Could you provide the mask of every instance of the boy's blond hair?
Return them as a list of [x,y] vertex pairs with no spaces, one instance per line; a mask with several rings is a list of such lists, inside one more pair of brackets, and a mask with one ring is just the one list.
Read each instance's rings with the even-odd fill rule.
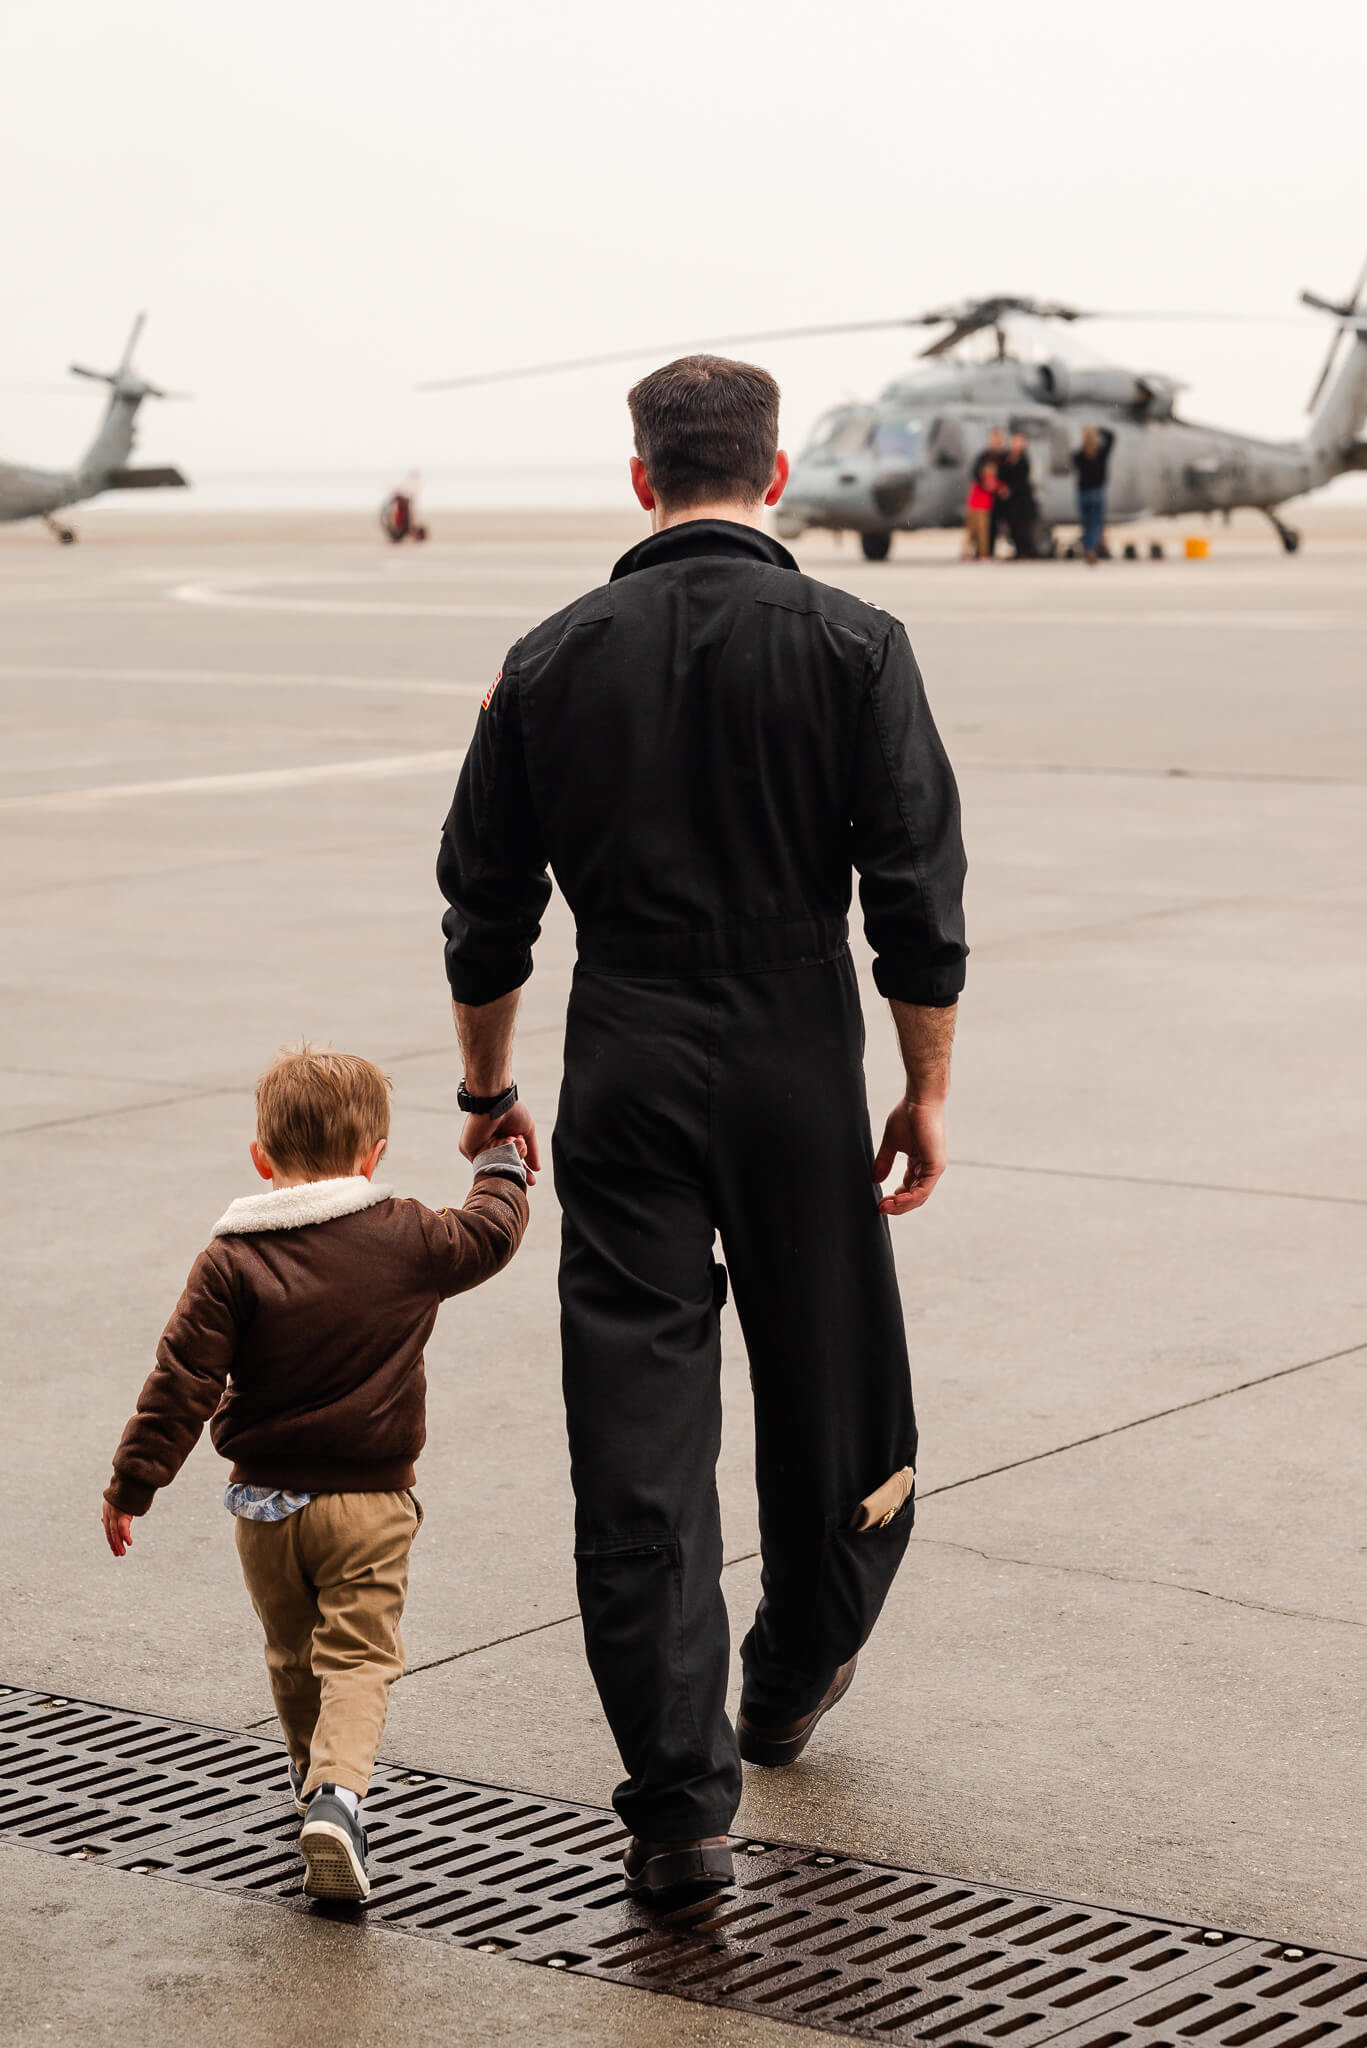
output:
[[260,1078],[256,1087],[257,1143],[275,1167],[320,1178],[350,1175],[374,1145],[389,1134],[391,1081],[373,1062],[360,1056],[302,1044],[282,1050]]

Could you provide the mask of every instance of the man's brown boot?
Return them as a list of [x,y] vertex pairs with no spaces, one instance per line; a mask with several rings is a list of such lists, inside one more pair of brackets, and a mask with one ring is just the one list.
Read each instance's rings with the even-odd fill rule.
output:
[[633,1836],[623,1856],[627,1892],[654,1902],[666,1897],[721,1888],[734,1880],[734,1865],[726,1835],[690,1841],[644,1842]]
[[802,1753],[821,1718],[840,1702],[850,1687],[857,1665],[857,1654],[837,1669],[829,1687],[815,1708],[792,1722],[778,1726],[760,1727],[751,1722],[742,1710],[737,1722],[737,1736],[741,1756],[746,1762],[773,1768],[791,1763]]

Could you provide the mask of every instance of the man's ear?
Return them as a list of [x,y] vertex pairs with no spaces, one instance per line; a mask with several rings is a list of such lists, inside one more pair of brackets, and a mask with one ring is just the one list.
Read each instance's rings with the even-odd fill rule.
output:
[[639,456],[633,455],[630,459],[630,477],[633,491],[643,510],[650,512],[656,510],[656,500],[648,479],[644,463]]
[[781,449],[777,452],[773,477],[763,501],[766,506],[773,506],[780,500],[787,485],[790,474],[790,463],[786,452]]
[[265,1180],[272,1180],[274,1176],[274,1169],[271,1162],[258,1143],[254,1139],[249,1146],[250,1157],[257,1172]]
[[368,1180],[372,1178],[387,1147],[387,1139],[380,1139],[358,1163],[355,1171]]

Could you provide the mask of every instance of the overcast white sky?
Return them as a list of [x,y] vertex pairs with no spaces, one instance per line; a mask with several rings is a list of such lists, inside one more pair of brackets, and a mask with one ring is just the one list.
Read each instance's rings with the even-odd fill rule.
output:
[[[1367,7],[1362,0],[1063,0],[936,5],[900,0],[481,0],[122,0],[13,0],[0,36],[0,272],[7,282],[0,383],[53,380],[71,358],[112,365],[136,309],[150,309],[141,366],[197,399],[153,410],[140,452],[200,470],[597,463],[626,454],[625,369],[469,394],[413,397],[416,379],[633,344],[908,311],[971,292],[1028,291],[1094,305],[1293,313],[1299,286],[1346,293],[1367,249]],[[1308,315],[1276,326],[1096,327],[1084,339],[1096,354],[1189,377],[1188,414],[1275,435],[1295,435],[1328,332]],[[874,391],[907,361],[915,340],[895,334],[754,350],[782,380],[790,442],[837,396]],[[64,462],[86,438],[96,405],[0,391],[0,452],[10,458]]]

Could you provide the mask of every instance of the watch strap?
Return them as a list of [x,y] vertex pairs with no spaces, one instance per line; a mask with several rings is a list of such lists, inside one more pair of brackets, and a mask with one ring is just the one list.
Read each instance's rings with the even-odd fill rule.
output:
[[458,1089],[458,1106],[464,1113],[496,1118],[505,1114],[519,1100],[516,1082],[510,1083],[506,1089],[495,1095],[485,1096],[474,1095],[467,1089],[463,1078]]

